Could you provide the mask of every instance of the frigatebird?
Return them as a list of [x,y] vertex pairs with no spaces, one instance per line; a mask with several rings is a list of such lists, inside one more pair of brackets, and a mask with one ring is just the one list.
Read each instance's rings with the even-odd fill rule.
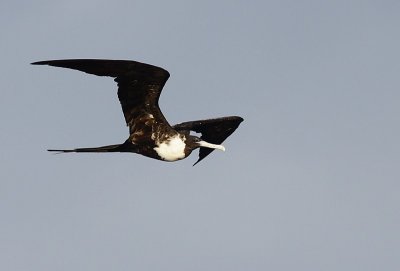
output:
[[[162,89],[170,75],[168,71],[162,68],[140,62],[127,60],[79,59],[68,59],[64,60],[54,60],[34,62],[33,65],[46,65],[72,69],[99,76],[106,76],[113,77],[118,86],[118,97],[121,104],[126,123],[129,128],[129,137],[124,143],[91,148],[61,149],[48,149],[52,152],[134,152],[152,158],[165,161],[176,161],[186,158],[195,148],[200,148],[199,157],[195,165],[211,153],[214,149],[225,150],[221,143],[237,129],[243,118],[237,116],[233,116],[185,122],[171,126],[160,110],[158,102]],[[201,134],[201,136],[191,135],[191,131]]]

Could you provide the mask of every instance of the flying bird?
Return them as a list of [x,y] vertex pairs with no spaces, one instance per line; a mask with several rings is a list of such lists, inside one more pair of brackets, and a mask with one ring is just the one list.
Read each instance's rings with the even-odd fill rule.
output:
[[[168,71],[162,68],[147,64],[134,61],[124,60],[78,59],[69,59],[67,60],[54,60],[34,62],[33,65],[46,65],[72,69],[99,76],[106,76],[113,77],[118,86],[118,97],[121,104],[126,123],[129,128],[129,137],[124,143],[90,148],[62,149],[50,149],[51,152],[132,152],[163,161],[176,161],[188,157],[193,150],[200,148],[199,157],[195,165],[216,149],[226,151],[221,143],[237,129],[243,118],[237,116],[233,116],[185,122],[171,126],[162,113],[158,103],[161,92],[170,75]],[[199,137],[191,134],[191,131],[202,135]]]

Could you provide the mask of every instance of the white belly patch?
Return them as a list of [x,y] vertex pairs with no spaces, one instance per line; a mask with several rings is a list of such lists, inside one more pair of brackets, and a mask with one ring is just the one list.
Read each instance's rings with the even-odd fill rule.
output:
[[185,148],[184,137],[183,139],[178,135],[165,142],[157,145],[154,149],[161,158],[166,161],[174,161],[182,159],[185,157],[185,151],[184,153]]

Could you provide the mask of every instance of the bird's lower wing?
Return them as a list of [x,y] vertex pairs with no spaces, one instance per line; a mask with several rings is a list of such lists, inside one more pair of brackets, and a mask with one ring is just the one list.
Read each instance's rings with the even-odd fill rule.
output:
[[[201,120],[184,122],[173,126],[174,129],[181,132],[188,131],[193,131],[201,134],[201,139],[214,144],[220,144],[234,132],[238,127],[243,120],[243,118],[236,116],[230,116],[228,117],[224,117],[212,119]],[[199,155],[199,159],[195,164],[199,162],[212,152],[215,149],[200,147]]]

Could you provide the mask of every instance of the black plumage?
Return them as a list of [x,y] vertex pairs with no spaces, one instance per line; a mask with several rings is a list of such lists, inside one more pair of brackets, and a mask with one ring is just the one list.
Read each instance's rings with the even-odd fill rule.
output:
[[[195,148],[200,148],[199,159],[195,164],[202,160],[215,149],[225,150],[220,144],[233,133],[243,120],[240,116],[234,116],[212,119],[185,122],[171,126],[160,110],[158,103],[162,89],[170,75],[168,71],[159,67],[134,61],[122,60],[76,59],[69,60],[55,60],[34,62],[33,65],[47,65],[72,69],[100,76],[107,76],[114,77],[118,85],[118,96],[129,132],[130,136],[124,143],[120,144],[91,148],[82,148],[67,150],[48,150],[63,152],[133,152],[157,159],[168,161],[174,161],[186,158]],[[190,131],[201,133],[201,137],[190,135]]]

